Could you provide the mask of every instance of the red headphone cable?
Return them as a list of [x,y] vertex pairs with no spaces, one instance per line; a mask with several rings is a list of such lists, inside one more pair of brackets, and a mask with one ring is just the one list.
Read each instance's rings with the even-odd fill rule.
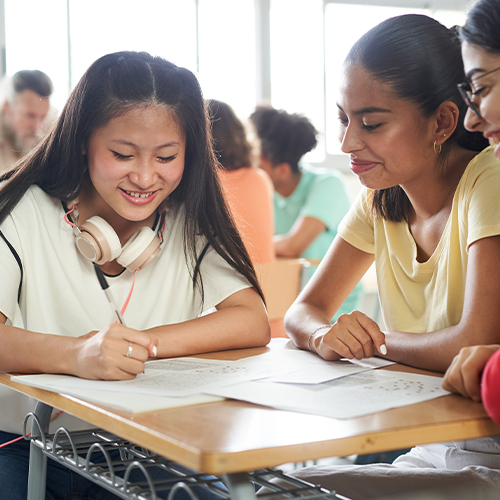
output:
[[[2,448],[21,440],[22,438],[23,440],[24,436],[20,436],[20,437],[14,439],[10,441],[0,444],[0,448]],[[52,416],[50,422],[52,422],[58,418],[63,412],[64,411],[61,411],[56,414]],[[26,437],[27,437],[31,435],[31,432],[26,435]]]

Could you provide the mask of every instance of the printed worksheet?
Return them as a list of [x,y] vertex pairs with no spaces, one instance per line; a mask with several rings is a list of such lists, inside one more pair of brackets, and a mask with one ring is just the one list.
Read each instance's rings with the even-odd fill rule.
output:
[[130,393],[104,390],[98,390],[81,387],[73,387],[63,386],[59,387],[60,382],[66,380],[69,376],[58,375],[42,374],[40,375],[23,375],[12,377],[13,381],[32,386],[72,396],[104,406],[132,413],[139,413],[159,410],[169,408],[174,408],[222,401],[225,398],[203,394],[181,397],[172,397],[157,395],[134,393],[132,396]]
[[424,401],[450,394],[441,387],[442,379],[437,377],[381,370],[373,370],[315,385],[305,385],[271,382],[267,380],[245,382],[208,392],[214,395],[246,401],[279,409],[295,411],[337,418],[350,418]]
[[[297,384],[315,384],[386,365],[392,363],[379,358],[372,358],[353,363],[345,360],[333,362],[327,362],[307,351],[299,350],[287,341],[288,348],[270,350],[263,354],[245,358],[235,361],[225,361],[195,358],[176,358],[150,361],[146,363],[145,373],[137,376],[135,380],[114,382],[88,380],[66,375],[42,375],[20,376],[16,381],[43,388],[56,392],[68,394],[130,411],[145,411],[163,406],[168,407],[215,400],[213,396],[207,396],[210,392],[229,385],[264,379],[271,381],[291,382]],[[134,394],[134,398],[126,398],[130,394]],[[285,339],[273,339],[277,342]],[[138,405],[134,408],[134,400]]]
[[287,367],[292,364],[293,370],[283,370],[281,374],[273,376],[267,379],[269,381],[302,384],[316,384],[325,382],[357,373],[387,366],[394,364],[396,362],[377,357],[366,358],[361,360],[353,359],[351,360],[345,359],[329,362],[324,360],[319,356],[308,351],[298,349],[293,346],[284,349],[271,351],[251,358],[245,363],[256,363],[252,366],[271,364],[275,366],[285,364]]
[[271,377],[266,381],[300,384],[318,384],[330,381],[336,379],[390,365],[395,363],[391,361],[374,357],[361,360],[352,360],[344,359],[328,362],[316,356],[315,362],[309,361],[303,361],[302,366],[299,370]]
[[224,361],[195,358],[175,358],[173,359],[157,360],[146,362],[145,374],[139,374],[134,380],[120,381],[99,381],[83,379],[75,377],[66,377],[55,382],[60,393],[67,387],[75,387],[99,390],[146,394],[176,397],[181,397],[204,393],[222,386],[250,380],[255,380],[298,369],[291,363],[274,364],[257,362],[251,358],[247,358],[237,361]]

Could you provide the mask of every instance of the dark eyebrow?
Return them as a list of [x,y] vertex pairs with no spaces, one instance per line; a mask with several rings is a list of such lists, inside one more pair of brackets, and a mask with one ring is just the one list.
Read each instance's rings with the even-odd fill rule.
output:
[[[362,115],[374,113],[392,113],[392,111],[388,109],[376,107],[365,107],[354,111],[353,114],[357,116]],[[343,113],[344,111],[341,106],[337,103],[337,106]]]
[[475,68],[471,70],[466,74],[466,80],[470,81],[471,78],[477,73],[483,73],[486,71],[484,70],[479,68]]
[[[117,143],[134,147],[137,147],[137,145],[129,141],[119,139],[115,139],[110,142],[114,142]],[[171,141],[173,142],[166,143],[162,145],[157,146],[157,149],[168,147],[172,146],[179,145],[179,142],[175,141]]]

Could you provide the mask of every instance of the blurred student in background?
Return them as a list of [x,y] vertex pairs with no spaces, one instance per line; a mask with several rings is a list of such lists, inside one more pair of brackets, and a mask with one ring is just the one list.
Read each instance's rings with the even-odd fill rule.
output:
[[0,114],[0,174],[6,171],[18,160],[31,150],[40,139],[50,124],[52,112],[49,116],[50,104],[49,99],[53,89],[52,81],[46,74],[38,70],[23,70],[16,73],[11,77],[6,77],[3,82],[4,98]]
[[[258,106],[250,117],[260,141],[260,168],[269,174],[275,189],[274,199],[275,225],[274,248],[278,257],[296,258],[301,257],[317,261],[323,258],[337,234],[337,227],[350,208],[351,203],[341,173],[331,169],[314,169],[301,161],[303,156],[316,147],[318,133],[312,124],[306,117],[270,107]],[[357,309],[362,290],[360,283],[338,311],[338,315]]]
[[251,167],[251,147],[247,139],[244,127],[242,123],[228,104],[215,100],[209,100],[208,104],[212,127],[212,133],[215,152],[223,169],[220,170],[220,177],[227,200],[238,229],[253,263],[260,263],[271,262],[275,260],[275,256],[272,238],[274,233],[273,194],[272,182],[264,171]]

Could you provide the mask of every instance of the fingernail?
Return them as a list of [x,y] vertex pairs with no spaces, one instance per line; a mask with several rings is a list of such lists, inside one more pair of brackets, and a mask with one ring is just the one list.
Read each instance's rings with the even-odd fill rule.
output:
[[157,345],[153,346],[153,357],[156,357],[157,355],[157,346],[155,346]]
[[380,351],[383,355],[387,355],[387,349],[385,344],[384,344],[380,346]]

